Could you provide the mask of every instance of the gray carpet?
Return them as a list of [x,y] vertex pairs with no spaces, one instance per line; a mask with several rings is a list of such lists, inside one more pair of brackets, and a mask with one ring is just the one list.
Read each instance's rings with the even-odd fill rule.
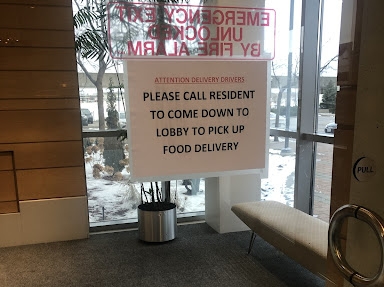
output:
[[90,239],[73,241],[5,248],[0,248],[0,287],[46,287],[119,286],[150,286],[154,287],[171,286],[226,286],[309,287],[325,286],[324,281],[297,264],[259,238],[256,239],[252,253],[247,256],[247,249],[250,237],[250,232],[240,232],[225,234],[218,234],[205,223],[178,226],[178,237],[171,242],[160,244],[150,244],[141,242],[137,238],[137,231],[132,231],[104,234],[91,235]]

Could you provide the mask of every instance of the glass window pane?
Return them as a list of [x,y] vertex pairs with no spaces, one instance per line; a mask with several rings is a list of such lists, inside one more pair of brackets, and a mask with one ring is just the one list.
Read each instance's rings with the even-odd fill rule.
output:
[[[103,87],[103,103],[102,108],[104,111],[103,115],[104,117],[104,130],[114,130],[126,127],[125,110],[124,89],[119,87],[119,82],[123,74],[121,73],[117,76],[116,72],[107,72],[104,77],[110,79],[111,88],[107,86]],[[89,84],[89,79],[86,79],[82,70],[79,70],[80,102],[82,116],[86,116],[87,120],[82,121],[83,131],[95,131],[100,130],[100,124],[99,101],[97,95],[97,90]]]
[[317,133],[321,134],[332,135],[333,137],[334,131],[337,127],[336,123],[335,122],[335,114],[328,111],[328,110],[326,111],[320,111],[318,115],[318,128]]
[[[271,64],[271,72],[270,79],[271,83],[270,102],[270,128],[292,131],[297,131],[298,92],[300,57],[301,10],[301,1],[296,1],[266,0],[266,7],[271,8],[276,10],[276,48],[275,57]],[[295,158],[296,140],[290,138],[286,138],[274,136],[270,137],[269,148],[269,164],[268,178],[262,179],[262,192],[261,196],[262,200],[275,200],[293,206],[294,202],[295,168]]]
[[[129,175],[129,170],[128,149],[126,141],[121,142],[115,136],[111,137],[84,138],[86,180],[88,196],[88,200],[89,218],[91,226],[95,226],[106,223],[111,224],[137,222],[137,207],[141,202],[141,196],[140,191],[141,183],[131,181]],[[183,217],[199,215],[205,211],[205,178],[197,179],[175,180],[171,181],[171,201],[176,203],[177,209],[178,217]],[[147,189],[151,186],[147,181],[143,186]]]
[[334,117],[336,104],[337,78],[337,67],[338,63],[340,28],[342,0],[324,0],[323,19],[322,23],[321,46],[320,81],[319,80],[320,90],[319,101],[317,133],[322,134],[333,135],[335,127],[337,128]]
[[195,179],[175,180],[171,181],[171,194],[176,194],[176,198],[175,200],[177,208],[177,217],[185,217],[198,215],[202,215],[205,211],[205,178]]
[[140,201],[139,192],[141,187],[133,184],[129,180],[128,167],[127,146],[125,142],[122,142],[114,137],[99,137],[95,138],[83,138],[85,157],[85,162],[86,180],[88,196],[89,219],[91,224],[98,222],[126,219],[128,220],[137,217],[136,212],[136,208]]
[[280,129],[293,131],[297,130],[298,87],[299,77],[300,49],[301,15],[301,1],[266,0],[266,7],[271,8],[276,10],[276,43],[276,55],[271,64],[271,79],[270,112],[270,128]]
[[[341,10],[342,0],[324,0],[322,27],[321,40],[321,58],[319,78],[319,104],[317,126],[317,133],[333,136],[334,132],[337,127],[335,117],[337,86],[337,71],[338,63]],[[314,194],[313,215],[324,221],[329,222],[332,173],[333,145],[320,143],[317,143],[316,150],[316,161],[314,185]]]
[[268,177],[261,180],[261,200],[275,200],[291,206],[294,206],[294,194],[295,172],[295,159],[296,161],[295,150],[296,140],[292,139],[289,139],[290,152],[289,153],[285,147],[285,139],[280,137],[276,142],[274,137],[270,137],[268,172]]

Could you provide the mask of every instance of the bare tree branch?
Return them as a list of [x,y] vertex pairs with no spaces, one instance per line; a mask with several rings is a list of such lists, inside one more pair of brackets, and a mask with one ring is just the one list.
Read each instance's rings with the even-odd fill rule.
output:
[[87,77],[91,82],[92,84],[96,86],[96,80],[94,80],[89,72],[83,63],[81,59],[81,56],[79,51],[77,54],[77,62],[81,68],[84,72]]
[[324,66],[321,67],[319,71],[321,73],[327,69],[333,61],[337,60],[339,55],[338,54],[336,55],[325,63]]

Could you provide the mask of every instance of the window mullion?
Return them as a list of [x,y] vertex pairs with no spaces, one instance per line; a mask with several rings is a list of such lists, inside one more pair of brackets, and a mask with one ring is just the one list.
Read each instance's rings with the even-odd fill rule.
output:
[[298,98],[299,102],[297,131],[299,136],[296,142],[296,161],[295,180],[294,203],[296,208],[312,215],[313,197],[313,187],[315,164],[315,145],[313,141],[305,138],[302,134],[314,134],[317,118],[318,85],[319,49],[320,38],[319,27],[321,16],[321,10],[322,0],[302,0],[302,27],[300,65],[299,92]]

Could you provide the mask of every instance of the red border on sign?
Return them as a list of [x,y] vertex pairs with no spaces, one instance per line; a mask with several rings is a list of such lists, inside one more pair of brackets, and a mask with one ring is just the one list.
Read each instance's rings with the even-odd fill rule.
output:
[[[236,61],[248,61],[273,60],[275,56],[276,42],[276,12],[274,9],[262,8],[258,8],[226,6],[211,6],[191,5],[172,3],[134,2],[116,1],[112,1],[107,3],[108,29],[108,40],[110,56],[114,59],[118,60],[122,60],[126,59],[133,60],[137,59],[144,60],[182,60],[186,61],[190,60],[217,61],[227,60]],[[112,44],[110,13],[110,7],[114,5],[120,4],[121,3],[129,3],[133,5],[140,5],[157,6],[161,5],[181,7],[196,8],[215,9],[236,9],[258,11],[265,11],[272,12],[273,18],[273,22],[271,26],[271,31],[273,28],[273,46],[270,50],[274,53],[264,54],[265,56],[255,57],[245,57],[241,55],[231,56],[203,55],[205,56],[192,55],[188,56],[150,55],[132,55],[132,56],[125,54],[119,57],[112,49]],[[267,55],[269,57],[264,57]]]

